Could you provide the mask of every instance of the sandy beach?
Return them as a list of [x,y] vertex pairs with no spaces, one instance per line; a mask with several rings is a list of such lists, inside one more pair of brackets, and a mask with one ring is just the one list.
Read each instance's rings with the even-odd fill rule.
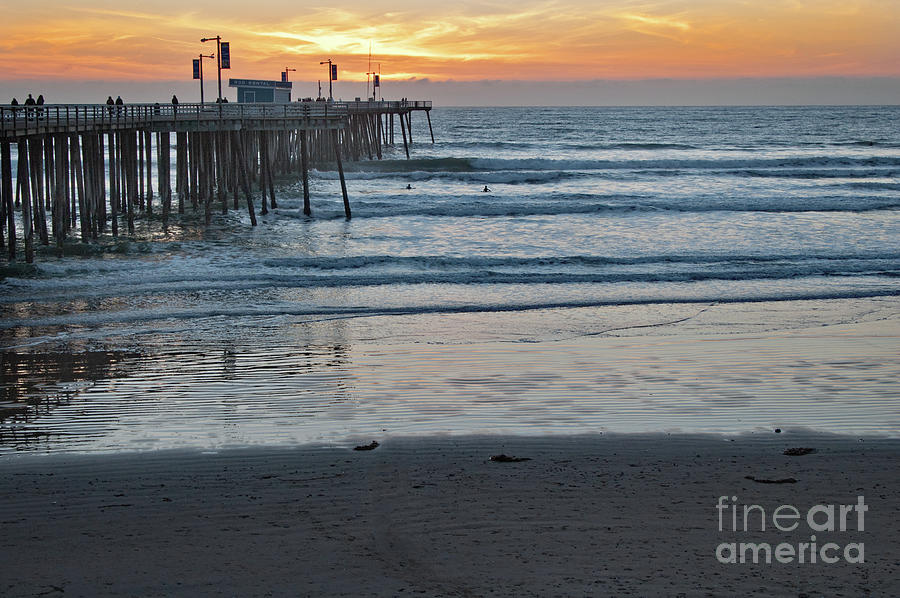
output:
[[[0,464],[0,520],[2,524],[0,594],[7,596],[518,596],[630,595],[653,596],[848,596],[897,594],[899,571],[897,470],[900,441],[775,430],[738,436],[638,435],[383,438],[375,451],[356,451],[344,446],[246,449],[215,452],[163,451],[125,454],[6,457]],[[721,543],[805,543],[812,533],[834,562],[719,563],[717,552]],[[861,495],[866,506],[863,521],[849,508],[845,531],[811,531],[803,514],[794,532],[774,529],[770,514],[780,505],[791,505],[801,514],[818,505],[856,505]],[[761,505],[769,518],[764,532],[751,515],[749,532],[741,530],[741,505]],[[864,562],[847,562],[843,549],[849,544],[864,544]],[[789,448],[814,448],[815,452],[797,457],[783,454]],[[738,530],[731,529],[730,504],[738,505]],[[500,454],[529,460],[500,463],[489,458]],[[821,512],[814,522],[829,523]]]

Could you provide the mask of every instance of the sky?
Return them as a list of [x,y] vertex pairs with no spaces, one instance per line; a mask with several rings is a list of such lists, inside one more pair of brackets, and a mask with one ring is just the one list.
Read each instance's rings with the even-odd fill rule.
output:
[[[174,89],[196,102],[200,87],[191,78],[191,59],[215,52],[215,43],[200,43],[200,38],[219,35],[231,44],[232,68],[223,72],[228,94],[227,77],[275,79],[288,67],[298,96],[317,95],[316,80],[327,84],[326,68],[318,63],[331,58],[340,68],[334,95],[348,99],[366,94],[367,73],[380,70],[386,97],[425,97],[446,104],[608,103],[771,103],[897,103],[900,92],[900,0],[579,0],[571,1],[539,0],[454,2],[353,0],[317,5],[285,0],[156,1],[140,3],[118,0],[33,0],[19,3],[0,20],[0,94],[46,93],[49,101],[90,101],[119,89],[141,100],[168,99]],[[214,61],[205,61],[206,97],[215,97]]]

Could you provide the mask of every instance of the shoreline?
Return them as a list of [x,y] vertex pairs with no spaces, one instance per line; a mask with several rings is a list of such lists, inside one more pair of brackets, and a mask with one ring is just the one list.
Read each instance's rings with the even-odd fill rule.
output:
[[[129,454],[24,456],[0,460],[0,500],[4,533],[0,550],[5,570],[0,590],[6,596],[59,595],[102,596],[322,595],[535,596],[562,595],[797,595],[888,594],[895,590],[900,556],[896,470],[900,440],[849,437],[789,430],[728,438],[705,435],[472,436],[388,437],[372,452],[325,446],[226,450],[214,453],[181,450]],[[862,495],[868,508],[864,529],[818,533],[818,542],[865,543],[865,563],[721,564],[715,554],[721,542],[809,542],[810,530],[804,525],[794,532],[718,532],[716,503],[727,496],[771,510],[778,506],[851,505]],[[504,464],[489,460],[498,453],[530,460]],[[785,448],[816,448],[805,456],[785,456]],[[794,483],[761,483],[755,480],[788,480]]]

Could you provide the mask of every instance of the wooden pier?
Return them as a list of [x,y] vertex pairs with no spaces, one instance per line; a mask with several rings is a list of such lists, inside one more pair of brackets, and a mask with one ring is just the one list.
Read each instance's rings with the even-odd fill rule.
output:
[[[338,170],[346,218],[352,217],[343,170],[343,160],[382,159],[382,147],[393,144],[398,123],[407,159],[412,138],[411,113],[425,111],[433,144],[429,101],[305,102],[282,104],[173,104],[0,106],[0,246],[6,246],[9,261],[16,260],[18,237],[15,212],[20,212],[22,249],[27,263],[33,262],[35,241],[49,246],[51,239],[61,248],[68,237],[87,242],[109,232],[116,237],[122,225],[133,234],[135,218],[159,211],[164,229],[173,210],[184,213],[188,203],[193,211],[202,211],[208,225],[214,210],[238,209],[243,194],[251,224],[257,225],[254,189],[260,195],[260,214],[278,206],[274,186],[274,175],[298,174],[303,182],[303,213],[310,217],[309,165],[334,162]],[[13,148],[16,154],[16,173],[12,168]]]

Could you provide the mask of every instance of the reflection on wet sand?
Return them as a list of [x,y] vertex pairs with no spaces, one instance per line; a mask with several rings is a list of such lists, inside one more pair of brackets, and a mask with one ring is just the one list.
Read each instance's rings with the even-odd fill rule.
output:
[[74,352],[67,351],[49,352],[28,352],[0,351],[0,445],[8,444],[27,448],[29,444],[46,438],[49,433],[39,430],[32,430],[30,424],[37,418],[51,414],[55,408],[65,405],[71,405],[76,398],[84,396],[83,389],[100,381],[128,376],[138,368],[141,354],[133,351],[110,350]]
[[0,390],[0,451],[107,449],[118,450],[196,443],[198,438],[214,435],[229,443],[246,443],[250,437],[270,437],[277,443],[281,426],[289,432],[291,422],[311,418],[350,401],[352,385],[347,381],[350,347],[340,343],[327,345],[250,347],[235,343],[206,347],[177,343],[147,342],[137,351],[93,351],[19,352],[8,350],[0,352],[0,369],[3,381]]

